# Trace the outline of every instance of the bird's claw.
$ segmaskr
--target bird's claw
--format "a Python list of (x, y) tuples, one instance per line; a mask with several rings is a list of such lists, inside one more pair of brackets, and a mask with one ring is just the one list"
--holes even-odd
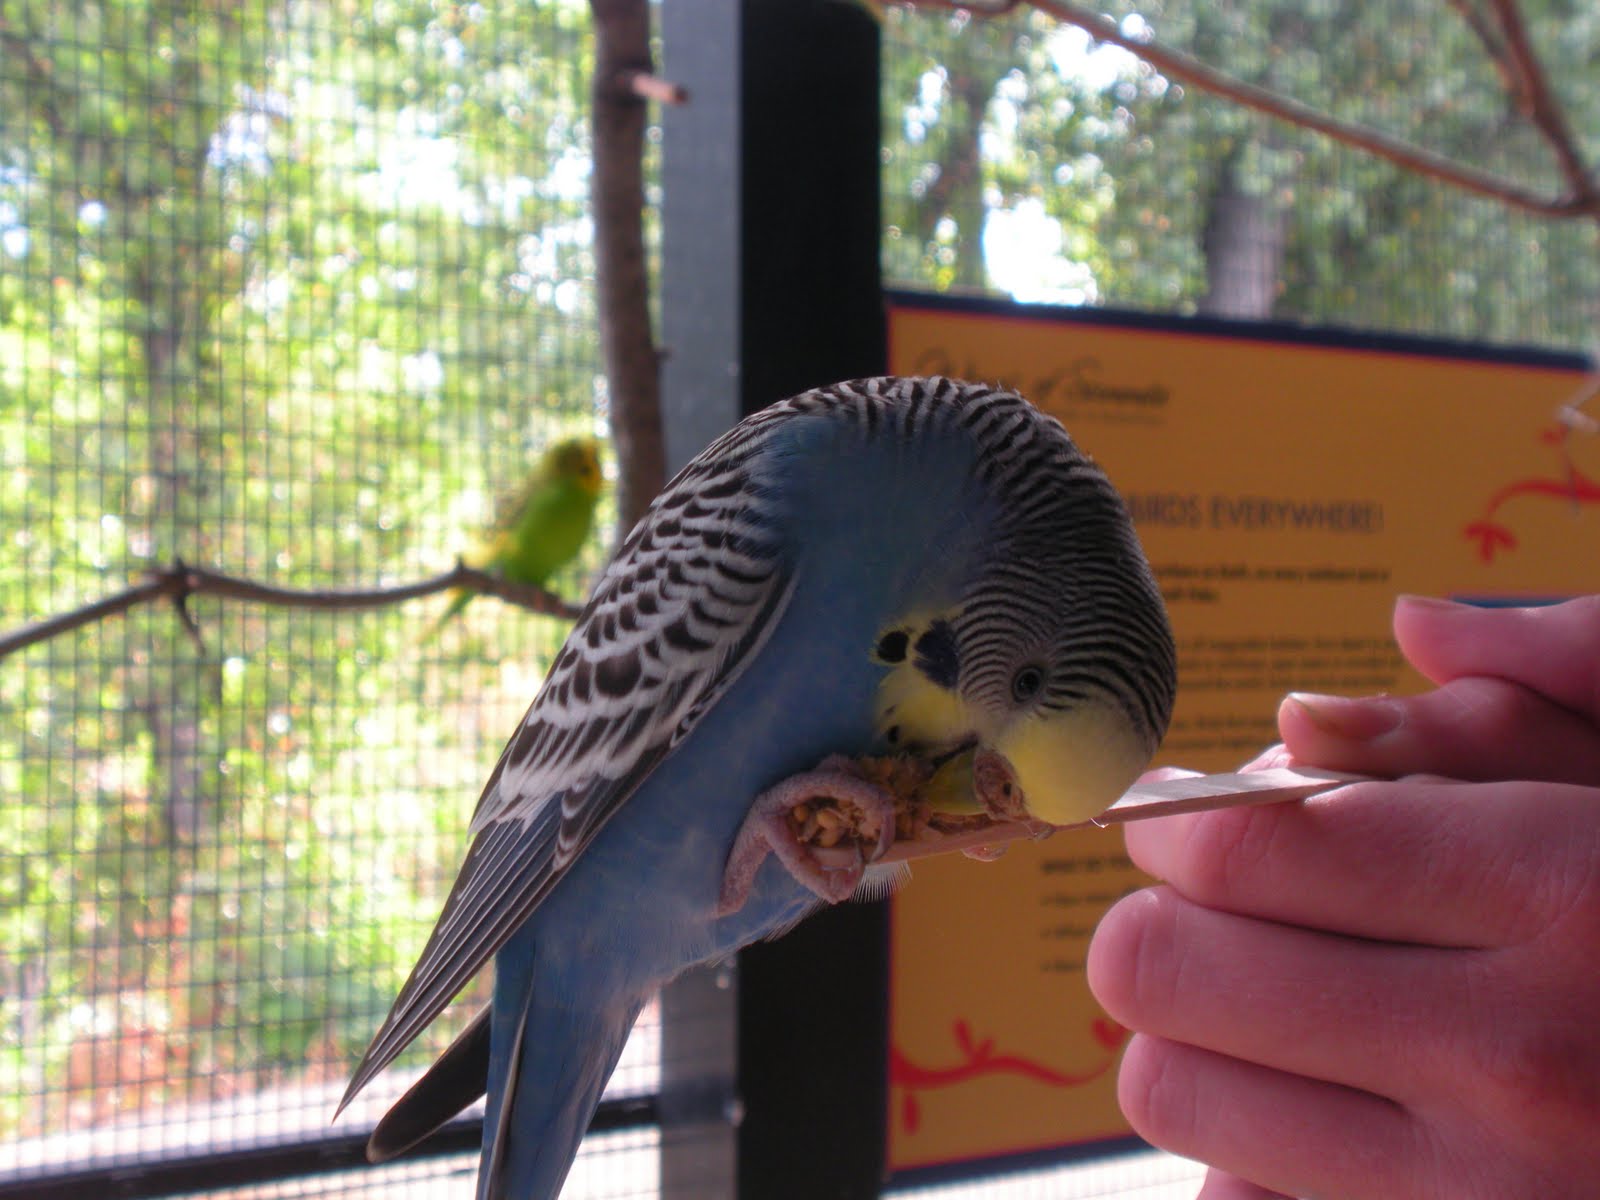
[[(989, 816), (998, 823), (1023, 825), (1035, 841), (1054, 832), (1054, 827), (1031, 816), (1028, 811), (1025, 797), (1012, 766), (1002, 755), (983, 748), (975, 757), (973, 772), (975, 794)], [(994, 861), (1004, 853), (1008, 843), (963, 848), (963, 854), (979, 861)]]
[(816, 769), (787, 778), (757, 797), (737, 835), (727, 862), (716, 915), (736, 913), (745, 903), (759, 868), (769, 853), (775, 855), (794, 879), (827, 903), (840, 903), (856, 891), (867, 868), (887, 851), (895, 837), (895, 800), (891, 792), (861, 776), (849, 759), (837, 755), (823, 761)]

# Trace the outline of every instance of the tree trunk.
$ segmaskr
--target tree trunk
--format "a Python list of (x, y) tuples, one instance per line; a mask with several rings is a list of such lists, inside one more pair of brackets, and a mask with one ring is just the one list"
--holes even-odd
[[(174, 262), (145, 262), (134, 283), (140, 321), (135, 330), (143, 349), (146, 418), (151, 429), (148, 468), (156, 488), (148, 533), (152, 546), (161, 548), (168, 560), (194, 548), (183, 544), (187, 514), (180, 500), (196, 488), (195, 473), (200, 470), (191, 412), (178, 400), (176, 370), (185, 351), (186, 283), (195, 277), (190, 256), (176, 250)], [(152, 737), (153, 777), (160, 792), (165, 826), (171, 845), (195, 845), (209, 820), (205, 775), (201, 763), (201, 701), (199, 684), (204, 665), (188, 661), (191, 651), (175, 618), (162, 634), (166, 648), (146, 669), (141, 707)], [(189, 379), (189, 388), (198, 387), (198, 380)]]
[(1276, 300), (1287, 235), (1287, 217), (1272, 195), (1270, 186), (1249, 188), (1240, 179), (1237, 153), (1223, 161), (1201, 239), (1206, 265), (1207, 291), (1197, 307), (1200, 314), (1243, 319), (1270, 318)]
[(939, 172), (918, 206), (918, 234), (924, 247), (934, 242), (939, 222), (947, 215), (956, 225), (954, 287), (980, 289), (988, 282), (981, 238), (987, 211), (983, 199), (981, 135), (988, 103), (1007, 65), (998, 58), (980, 68), (976, 63), (955, 61), (948, 64), (951, 107), (961, 114), (954, 120), (939, 163)]
[(651, 72), (649, 7), (645, 0), (590, 0), (596, 46), (592, 94), (593, 113), (591, 202), (595, 221), (596, 290), (600, 340), (608, 386), (611, 429), (619, 460), (618, 497), (619, 543), (665, 483), (665, 451), (661, 425), (659, 361), (653, 337), (650, 310), (651, 293), (643, 229), (644, 194), (642, 157), (647, 114), (645, 101), (627, 87), (630, 75)]

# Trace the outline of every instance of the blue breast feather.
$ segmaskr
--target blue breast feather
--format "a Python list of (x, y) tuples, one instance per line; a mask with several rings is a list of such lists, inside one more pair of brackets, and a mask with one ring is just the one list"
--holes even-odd
[(785, 927), (815, 902), (774, 860), (768, 860), (743, 911), (711, 927), (705, 918), (715, 904), (727, 851), (755, 796), (786, 776), (811, 768), (829, 753), (862, 753), (872, 748), (874, 702), (883, 671), (868, 655), (883, 627), (912, 611), (942, 608), (952, 603), (980, 555), (990, 515), (970, 484), (971, 451), (963, 443), (871, 441), (820, 417), (787, 422), (767, 457), (761, 484), (772, 489), (795, 552), (796, 591), (773, 636), (738, 681), (610, 821), (535, 916), (557, 919), (568, 947), (545, 946), (545, 954), (616, 955), (634, 972), (668, 975)]

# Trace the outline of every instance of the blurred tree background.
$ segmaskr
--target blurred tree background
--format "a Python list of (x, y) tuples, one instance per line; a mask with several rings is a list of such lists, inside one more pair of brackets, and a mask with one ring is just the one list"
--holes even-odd
[[(569, 432), (601, 432), (605, 395), (596, 360), (588, 203), (588, 9), (582, 4), (49, 2), (3, 0), (0, 26), (0, 612), (7, 628), (77, 605), (176, 557), (291, 587), (374, 585), (447, 568), (544, 444)], [(485, 600), (437, 644), (418, 645), (440, 601), (368, 614), (311, 614), (193, 600), (201, 645), (163, 604), (23, 652), (0, 669), (0, 1136), (79, 1126), (121, 1110), (257, 1087), (281, 1075), (342, 1078), (410, 967), (464, 847), (465, 815), (564, 629)], [(575, 596), (600, 560), (604, 536), (557, 590)]]
[[(0, 629), (80, 605), (176, 558), (291, 587), (387, 584), (446, 569), (543, 445), (565, 434), (603, 432), (607, 395), (599, 364), (590, 205), (590, 10), (581, 1), (0, 0)], [(328, 615), (194, 599), (198, 640), (161, 604), (0, 660), (0, 1142), (282, 1083), (342, 1082), (420, 949), (463, 852), (466, 816), (503, 740), (533, 695), (563, 627), (484, 599), (434, 642), (422, 640), (444, 599), (366, 613)], [(894, 7), (884, 10), (885, 275), (897, 285), (1006, 293), (1025, 300), (1326, 322), (1385, 330), (1588, 347), (1600, 312), (1594, 223), (1539, 219), (1451, 190), (1168, 80), (1130, 55), (1025, 7), (998, 18)], [(1555, 193), (1562, 181), (1547, 148), (1515, 114), (1477, 38), (1449, 0), (1363, 5), (1350, 0), (1115, 0), (1104, 7), (1137, 37), (1146, 33), (1320, 107)], [(1527, 0), (1527, 20), (1585, 150), (1600, 149), (1600, 14), (1584, 0)], [(556, 590), (575, 598), (605, 553), (604, 535)], [(441, 1021), (406, 1061), (430, 1058), (452, 1027)]]
[[(885, 11), (885, 262), (892, 279), (940, 289), (995, 289), (1023, 299), (1253, 318), (1262, 317), (1475, 339), (1590, 347), (1600, 318), (1600, 256), (1594, 221), (1541, 219), (1450, 188), (1165, 77), (1130, 54), (1024, 5), (994, 19), (934, 8)], [(1516, 111), (1495, 65), (1463, 13), (1483, 10), (1474, 0), (1404, 0), (1373, 6), (1338, 0), (1118, 0), (1097, 5), (1134, 39), (1154, 38), (1235, 76), (1554, 197), (1565, 184), (1548, 144)], [(1587, 162), (1600, 150), (1600, 11), (1582, 0), (1523, 0), (1522, 15)]]

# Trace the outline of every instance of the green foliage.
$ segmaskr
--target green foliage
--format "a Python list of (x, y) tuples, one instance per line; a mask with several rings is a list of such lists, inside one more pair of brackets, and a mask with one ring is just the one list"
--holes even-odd
[[(93, 599), (173, 556), (296, 587), (372, 584), (446, 568), (547, 441), (596, 428), (599, 398), (587, 208), (588, 10), (577, 2), (209, 4), (144, 0), (0, 0), (0, 622), (7, 628)], [(28, 651), (0, 665), (0, 1136), (35, 1132), (283, 1074), (337, 1077), (349, 1069), (420, 948), (462, 851), (465, 814), (564, 631), (485, 600), (423, 657), (415, 645), (429, 605), (337, 618), (206, 602), (192, 603), (203, 646), (166, 609), (145, 609)], [(598, 565), (599, 545), (557, 585), (572, 594)]]
[(940, 289), (994, 286), (981, 240), (988, 215), (1032, 202), (1046, 207), (1069, 237), (1068, 254), (1094, 269), (1107, 266), (1101, 249), (1090, 234), (1112, 198), (1096, 159), (1099, 146), (1112, 132), (1116, 104), (1110, 93), (1082, 87), (1057, 61), (1056, 22), (1025, 9), (1003, 19), (977, 20), (965, 13), (892, 8), (885, 13), (885, 271), (891, 278), (927, 282)]
[[(1093, 47), (1082, 34), (1023, 7), (1001, 20), (978, 20), (937, 10), (890, 9), (885, 18), (886, 270), (892, 279), (934, 287), (1015, 288), (1005, 254), (983, 248), (983, 229), (1031, 206), (1048, 214), (1061, 249), (1025, 265), (1030, 297), (1191, 312), (1206, 299), (1209, 281), (1207, 229), (1226, 193), (1256, 198), (1262, 223), (1281, 225), (1272, 316), (1476, 338), (1590, 345), (1600, 293), (1600, 255), (1593, 223), (1524, 216), (1169, 81), (1116, 48)], [(1156, 37), (1234, 75), (1555, 196), (1563, 186), (1548, 146), (1512, 111), (1494, 68), (1454, 8), (1437, 0), (1366, 6), (1346, 0), (1120, 0), (1105, 7), (1131, 35)], [(1528, 0), (1523, 5), (1535, 42), (1592, 161), (1600, 150), (1600, 16), (1580, 0)], [(981, 72), (984, 90), (957, 86)], [(969, 116), (977, 105), (986, 111), (975, 129)]]

